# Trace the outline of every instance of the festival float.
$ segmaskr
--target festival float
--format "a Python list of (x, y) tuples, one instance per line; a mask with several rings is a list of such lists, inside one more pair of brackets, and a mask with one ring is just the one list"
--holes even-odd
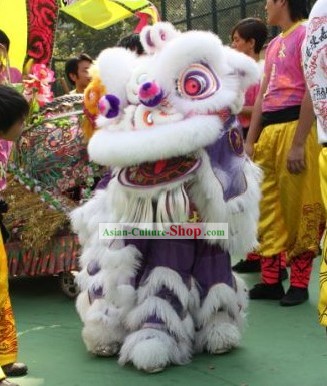
[[(55, 275), (59, 277), (59, 282), (64, 293), (70, 297), (75, 297), (78, 291), (74, 279), (75, 275), (79, 268), (77, 259), (80, 247), (77, 239), (70, 228), (68, 214), (82, 202), (87, 201), (102, 173), (101, 167), (89, 161), (86, 149), (87, 139), (83, 132), (82, 123), (84, 118), (82, 94), (68, 95), (54, 98), (50, 87), (54, 80), (54, 74), (49, 68), (51, 60), (59, 11), (65, 12), (91, 28), (102, 29), (134, 15), (139, 18), (138, 30), (150, 20), (157, 21), (158, 15), (153, 5), (147, 1), (70, 0), (19, 0), (2, 4), (1, 14), (7, 16), (0, 19), (0, 27), (9, 37), (11, 42), (10, 55), (10, 63), (21, 70), (25, 74), (23, 85), (13, 85), (21, 90), (30, 102), (31, 112), (22, 135), (15, 145), (8, 167), (7, 189), (2, 194), (10, 209), (4, 215), (4, 223), (9, 232), (10, 237), (6, 244), (10, 277)], [(9, 68), (9, 58), (5, 51), (0, 57), (5, 65)], [(17, 22), (12, 24), (13, 16)]]

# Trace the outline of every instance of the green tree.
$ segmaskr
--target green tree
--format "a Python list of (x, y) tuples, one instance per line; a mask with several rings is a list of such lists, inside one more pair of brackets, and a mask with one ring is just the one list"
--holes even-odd
[(97, 30), (89, 27), (68, 15), (62, 12), (59, 12), (58, 22), (55, 40), (53, 55), (52, 66), (55, 72), (57, 81), (53, 88), (56, 95), (60, 95), (63, 93), (62, 82), (64, 75), (64, 67), (66, 60), (83, 52), (89, 54), (92, 58), (96, 58), (103, 49), (114, 46), (121, 37), (132, 32), (137, 22), (136, 18), (130, 18), (105, 29)]

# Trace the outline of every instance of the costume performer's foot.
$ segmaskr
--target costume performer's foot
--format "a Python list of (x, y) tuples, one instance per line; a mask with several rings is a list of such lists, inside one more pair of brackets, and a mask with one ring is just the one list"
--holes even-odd
[(308, 300), (309, 296), (307, 288), (303, 288), (292, 286), (291, 285), (289, 289), (287, 292), (284, 297), (280, 300), (280, 305), (283, 306), (287, 307), (294, 306), (301, 304)]
[(261, 299), (274, 300), (278, 300), (282, 299), (285, 294), (284, 289), (281, 283), (271, 284), (259, 283), (261, 284), (257, 284), (249, 291), (249, 295), (250, 299)]
[(3, 371), (7, 377), (14, 377), (23, 376), (27, 374), (28, 368), (24, 363), (23, 363), (16, 362), (5, 365), (0, 366), (2, 367)]
[(258, 260), (245, 260), (241, 259), (238, 263), (233, 266), (232, 268), (234, 272), (243, 273), (247, 273), (260, 272), (261, 270), (260, 259)]

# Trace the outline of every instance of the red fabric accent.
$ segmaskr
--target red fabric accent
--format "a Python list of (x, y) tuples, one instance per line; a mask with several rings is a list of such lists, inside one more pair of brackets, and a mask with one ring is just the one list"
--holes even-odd
[(286, 256), (287, 256), (286, 252), (282, 252), (276, 255), (275, 255), (270, 258), (261, 258), (261, 268), (262, 282), (266, 284), (276, 284), (280, 282), (280, 278), (281, 270), (286, 267)]
[(294, 258), (293, 258), (290, 264), (291, 268), (291, 273), (290, 280), (291, 286), (302, 288), (307, 288), (309, 284), (312, 268), (313, 260), (315, 256), (314, 252), (308, 251)]
[(270, 258), (262, 258), (261, 261), (261, 268), (262, 282), (266, 284), (277, 284), (280, 280), (279, 281), (280, 273), (280, 257), (279, 255), (275, 255)]
[(6, 247), (8, 259), (9, 276), (31, 276), (50, 275), (57, 274), (61, 272), (68, 272), (74, 270), (79, 270), (78, 263), (78, 256), (80, 253), (80, 248), (77, 237), (76, 235), (69, 235), (65, 236), (59, 236), (52, 239), (41, 252), (33, 249), (24, 248), (19, 242), (6, 243)]
[(131, 187), (140, 188), (171, 183), (177, 180), (180, 180), (186, 177), (200, 166), (199, 160), (191, 157), (192, 156), (184, 156), (180, 157), (175, 157), (170, 159), (153, 162), (148, 162), (135, 166), (124, 168), (119, 173), (118, 180), (124, 185)]
[(26, 4), (27, 6), (28, 30), (27, 58), (33, 58), (36, 63), (49, 64), (52, 56), (53, 47), (56, 27), (58, 11), (58, 5), (57, 0), (27, 0)]
[(159, 174), (166, 168), (167, 164), (167, 160), (160, 160), (156, 162), (154, 166), (154, 174)]
[(229, 119), (231, 115), (231, 113), (230, 109), (226, 108), (224, 109), (223, 109), (213, 113), (208, 114), (211, 115), (218, 115), (220, 119), (222, 119), (223, 122), (227, 121), (227, 119)]
[(137, 16), (139, 20), (139, 21), (133, 32), (137, 34), (139, 34), (145, 26), (149, 25), (149, 24), (151, 20), (152, 19), (150, 15), (147, 14), (140, 11), (136, 12), (135, 11), (135, 16)]
[(251, 261), (256, 261), (261, 259), (261, 256), (259, 254), (252, 252), (250, 253), (248, 253), (246, 257), (246, 260)]

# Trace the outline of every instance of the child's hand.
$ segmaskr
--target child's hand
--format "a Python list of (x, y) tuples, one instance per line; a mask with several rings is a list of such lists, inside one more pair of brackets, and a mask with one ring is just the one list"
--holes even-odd
[(293, 144), (288, 154), (287, 161), (287, 167), (288, 171), (292, 174), (298, 174), (302, 172), (306, 168), (305, 157), (305, 153), (304, 146), (302, 145), (295, 145)]

